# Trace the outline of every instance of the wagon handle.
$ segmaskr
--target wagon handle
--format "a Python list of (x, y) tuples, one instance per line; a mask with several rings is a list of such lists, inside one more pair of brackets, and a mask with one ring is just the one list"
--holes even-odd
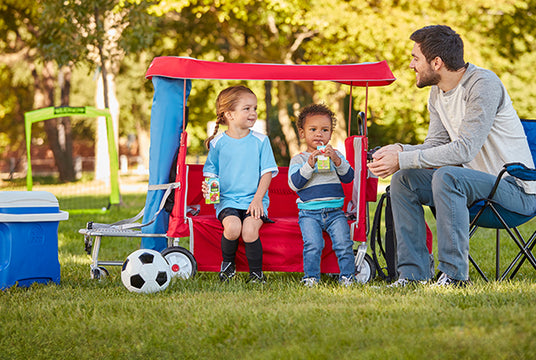
[[(365, 112), (361, 111), (357, 115), (358, 135), (363, 136), (367, 136), (367, 130), (366, 121), (367, 117), (366, 112), (368, 105), (368, 83), (367, 81), (366, 89), (365, 108)], [(349, 99), (348, 120), (348, 132), (347, 136), (350, 137), (351, 135), (352, 107), (352, 102), (353, 98), (352, 93), (353, 86), (351, 84), (350, 89)]]

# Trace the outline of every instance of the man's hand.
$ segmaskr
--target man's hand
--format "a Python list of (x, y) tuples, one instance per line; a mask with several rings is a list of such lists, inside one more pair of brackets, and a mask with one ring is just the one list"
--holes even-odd
[(402, 147), (396, 143), (391, 145), (387, 145), (383, 147), (376, 151), (373, 155), (373, 162), (369, 163), (368, 167), (373, 174), (379, 177), (384, 178), (394, 173), (400, 169), (398, 157), (398, 153), (402, 151)]

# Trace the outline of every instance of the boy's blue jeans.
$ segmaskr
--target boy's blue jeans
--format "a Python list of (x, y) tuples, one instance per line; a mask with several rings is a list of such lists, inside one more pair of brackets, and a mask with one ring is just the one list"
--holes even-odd
[[(408, 169), (400, 170), (393, 175), (391, 181), (391, 200), (397, 244), (398, 265), (399, 277), (411, 280), (430, 280), (429, 256), (426, 244), (426, 234), (423, 205), (434, 206), (436, 210), (437, 238), (439, 270), (458, 280), (467, 280), (469, 275), (469, 213), (468, 206), (488, 196), (494, 184), (496, 176), (467, 168), (452, 166), (447, 166), (436, 169)], [(536, 207), (536, 194), (526, 194), (516, 183), (513, 177), (507, 176), (502, 179), (495, 195), (494, 199), (506, 209), (522, 214), (531, 214)]]
[(313, 277), (320, 281), (320, 270), (321, 254), (325, 244), (322, 233), (324, 230), (328, 233), (332, 242), (332, 247), (337, 257), (340, 271), (339, 278), (343, 276), (349, 277), (353, 277), (355, 269), (354, 263), (353, 242), (350, 238), (350, 232), (348, 223), (343, 211), (339, 208), (325, 208), (327, 209), (309, 210), (300, 209), (299, 214), (299, 222), (304, 244), (303, 256), (304, 270), (304, 278)]

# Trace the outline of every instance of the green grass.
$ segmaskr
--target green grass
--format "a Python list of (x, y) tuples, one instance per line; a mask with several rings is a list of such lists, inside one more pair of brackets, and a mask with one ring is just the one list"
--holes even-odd
[[(109, 267), (110, 276), (100, 281), (91, 280), (89, 274), (90, 257), (84, 251), (83, 238), (78, 232), (88, 220), (108, 223), (135, 215), (143, 206), (145, 195), (123, 195), (124, 205), (105, 214), (76, 212), (59, 225), (59, 256), (62, 274), (60, 285), (33, 285), (29, 288), (11, 288), (0, 292), (0, 359), (342, 359), (536, 359), (536, 271), (525, 265), (515, 281), (500, 283), (484, 283), (471, 268), (474, 286), (464, 289), (436, 289), (425, 286), (402, 289), (387, 289), (381, 281), (344, 289), (327, 277), (319, 287), (310, 290), (299, 285), (301, 274), (285, 273), (270, 273), (267, 285), (253, 286), (245, 283), (245, 274), (228, 284), (220, 284), (215, 273), (200, 273), (194, 279), (173, 281), (165, 292), (147, 295), (129, 293), (121, 284), (119, 267)], [(472, 243), (472, 253), (488, 273), (494, 270), (494, 232), (482, 231)], [(100, 259), (122, 259), (139, 246), (138, 239), (103, 239)], [(516, 254), (515, 246), (504, 246), (503, 255), (505, 259)], [(435, 230), (434, 219), (428, 214), (430, 227)]]

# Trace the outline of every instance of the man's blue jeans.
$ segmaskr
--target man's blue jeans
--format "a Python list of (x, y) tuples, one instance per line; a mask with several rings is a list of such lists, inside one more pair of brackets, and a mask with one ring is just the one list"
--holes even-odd
[(350, 238), (350, 232), (348, 223), (343, 211), (339, 208), (325, 208), (327, 209), (309, 210), (299, 210), (299, 223), (304, 243), (303, 257), (304, 267), (304, 278), (313, 277), (320, 281), (320, 270), (321, 254), (325, 244), (322, 233), (324, 230), (328, 233), (332, 242), (332, 247), (337, 257), (340, 271), (339, 278), (343, 276), (349, 277), (353, 277), (355, 272), (353, 246), (353, 242)]
[[(468, 207), (475, 202), (488, 196), (496, 180), (496, 176), (463, 167), (447, 166), (436, 169), (407, 169), (398, 171), (391, 178), (391, 200), (397, 244), (399, 277), (412, 280), (430, 280), (429, 256), (426, 244), (426, 235), (423, 205), (434, 206), (436, 211), (438, 254), (438, 269), (454, 279), (467, 280), (469, 276), (469, 225), (470, 221)], [(526, 194), (515, 182), (514, 177), (508, 176), (501, 181), (494, 198), (506, 209), (522, 214), (531, 214), (536, 207), (536, 194)]]

